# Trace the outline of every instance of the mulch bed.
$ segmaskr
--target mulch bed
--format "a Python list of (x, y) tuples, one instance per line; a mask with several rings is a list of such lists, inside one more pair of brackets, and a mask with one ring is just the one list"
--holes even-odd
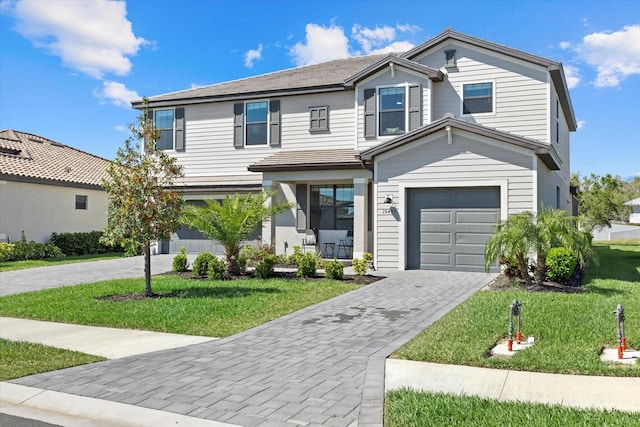
[[(365, 275), (361, 276), (355, 275), (345, 275), (342, 280), (343, 281), (359, 285), (365, 285), (373, 283), (384, 278), (380, 276)], [(295, 272), (291, 272), (275, 271), (272, 276), (274, 278), (278, 278), (292, 280), (317, 281), (325, 280), (324, 275), (319, 274), (315, 277), (311, 278), (302, 278), (297, 276)], [(192, 271), (188, 271), (184, 272), (167, 272), (162, 275), (177, 275), (184, 279), (192, 280), (207, 281), (207, 277), (203, 277), (193, 276)], [(249, 279), (254, 277), (250, 274), (243, 274), (241, 275), (227, 278), (224, 280), (230, 280)]]
[(578, 267), (577, 266), (572, 275), (566, 284), (561, 284), (556, 282), (546, 281), (541, 285), (533, 284), (529, 286), (521, 279), (509, 279), (503, 274), (501, 274), (487, 286), (488, 290), (496, 291), (515, 290), (521, 290), (531, 292), (550, 292), (573, 293), (579, 293), (583, 292), (582, 284), (583, 270)]

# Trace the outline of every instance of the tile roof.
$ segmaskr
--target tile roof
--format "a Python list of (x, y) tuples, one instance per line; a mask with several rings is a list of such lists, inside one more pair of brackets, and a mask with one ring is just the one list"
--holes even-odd
[(360, 169), (364, 168), (362, 163), (357, 157), (358, 151), (349, 149), (328, 149), (326, 150), (284, 151), (279, 152), (263, 159), (249, 166), (248, 170), (254, 172), (266, 172), (302, 170), (319, 169), (323, 170), (328, 168), (337, 169)]
[(16, 131), (8, 129), (0, 131), (0, 178), (29, 181), (50, 181), (61, 184), (92, 186), (99, 186), (106, 173), (110, 161), (37, 135)]
[[(149, 97), (147, 98), (150, 106), (167, 105), (187, 100), (197, 102), (198, 98), (202, 102), (214, 99), (234, 97), (234, 99), (246, 98), (276, 92), (290, 92), (319, 90), (323, 88), (342, 89), (345, 80), (382, 59), (387, 55), (381, 55), (359, 56), (342, 59), (265, 74), (232, 81)], [(132, 102), (135, 108), (142, 108), (142, 100)]]

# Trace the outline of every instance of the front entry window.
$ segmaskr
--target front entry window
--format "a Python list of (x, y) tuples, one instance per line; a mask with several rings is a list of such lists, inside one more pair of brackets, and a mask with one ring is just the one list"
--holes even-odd
[(311, 228), (318, 230), (346, 230), (353, 231), (354, 203), (354, 189), (353, 185), (310, 185)]

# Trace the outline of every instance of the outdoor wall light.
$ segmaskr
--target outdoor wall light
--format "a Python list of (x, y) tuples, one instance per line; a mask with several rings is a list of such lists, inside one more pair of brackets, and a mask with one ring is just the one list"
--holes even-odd
[(393, 204), (393, 199), (392, 195), (386, 195), (386, 197), (383, 203), (389, 205)]

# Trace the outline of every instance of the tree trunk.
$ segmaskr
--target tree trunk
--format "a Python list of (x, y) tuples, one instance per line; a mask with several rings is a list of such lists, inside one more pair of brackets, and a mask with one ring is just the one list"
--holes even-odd
[(537, 258), (537, 263), (535, 272), (536, 284), (541, 285), (543, 285), (544, 280), (546, 277), (546, 256), (539, 254)]
[(238, 261), (239, 254), (240, 250), (239, 246), (235, 246), (233, 247), (229, 247), (225, 248), (226, 268), (228, 275), (233, 276), (240, 276), (240, 267)]
[(151, 252), (150, 243), (147, 243), (145, 249), (144, 255), (145, 267), (145, 296), (150, 297), (154, 296), (151, 285)]
[(523, 279), (524, 280), (526, 285), (529, 286), (533, 283), (532, 282), (528, 269), (528, 265), (526, 257), (525, 257), (521, 255), (517, 255), (516, 257), (519, 269), (520, 269)]

